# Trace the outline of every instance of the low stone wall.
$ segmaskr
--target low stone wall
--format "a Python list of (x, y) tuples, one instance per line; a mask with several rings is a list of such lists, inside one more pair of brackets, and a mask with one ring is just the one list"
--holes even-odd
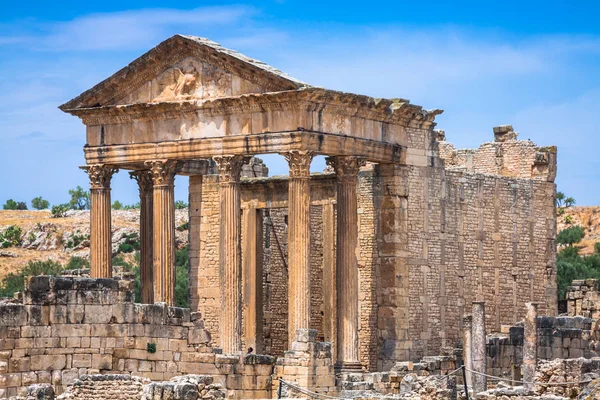
[(586, 280), (574, 280), (568, 290), (566, 295), (567, 301), (567, 312), (569, 316), (581, 316), (596, 319), (600, 319), (600, 294), (598, 281), (594, 279), (588, 279)]
[(210, 375), (227, 389), (229, 398), (261, 398), (270, 397), (274, 358), (250, 356), (244, 357), (223, 355), (209, 345), (210, 338), (199, 313), (191, 313), (189, 309), (170, 307), (163, 303), (149, 305), (133, 303), (132, 282), (125, 280), (43, 276), (28, 278), (21, 304), (0, 304), (0, 398), (25, 394), (27, 385), (51, 383), (59, 394), (83, 375), (116, 373), (135, 375), (156, 381), (168, 380), (177, 375), (190, 374)]
[[(584, 357), (588, 359), (599, 355), (600, 347), (600, 328), (595, 320), (579, 316), (573, 317), (551, 317), (543, 316), (537, 318), (538, 340), (538, 346), (537, 355), (540, 360), (564, 359)], [(520, 369), (523, 358), (523, 339), (524, 329), (521, 323), (509, 328), (503, 333), (488, 335), (487, 352), (487, 372), (492, 375), (509, 379), (520, 380), (522, 375)]]

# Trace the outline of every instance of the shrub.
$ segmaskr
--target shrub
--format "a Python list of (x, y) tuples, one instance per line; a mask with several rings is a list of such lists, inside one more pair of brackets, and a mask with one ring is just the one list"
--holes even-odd
[(180, 231), (184, 231), (189, 229), (189, 222), (185, 222), (185, 223), (177, 227), (177, 230)]
[(23, 291), (24, 287), (24, 278), (29, 276), (50, 275), (58, 275), (63, 268), (60, 263), (52, 260), (48, 260), (46, 261), (30, 261), (24, 269), (19, 272), (9, 274), (3, 278), (0, 284), (0, 297), (12, 297), (16, 291)]
[(140, 250), (140, 246), (138, 234), (137, 232), (134, 232), (130, 234), (123, 233), (121, 237), (123, 239), (125, 239), (124, 242), (119, 245), (118, 252), (121, 253), (130, 253), (136, 250)]
[(585, 229), (581, 226), (577, 225), (564, 229), (557, 234), (556, 240), (557, 244), (572, 246), (577, 243), (581, 241), (585, 235)]
[(89, 261), (81, 257), (76, 256), (72, 256), (69, 260), (65, 267), (65, 269), (71, 270), (78, 269), (86, 269), (90, 267), (89, 262)]
[(175, 209), (183, 209), (188, 208), (188, 203), (185, 202), (181, 200), (177, 200), (179, 201), (175, 201), (174, 205)]
[(133, 246), (127, 243), (123, 243), (119, 245), (118, 250), (119, 253), (130, 253), (134, 251), (134, 250)]
[(112, 207), (113, 210), (121, 210), (125, 207), (123, 205), (120, 201), (116, 200), (118, 201), (113, 202)]
[(31, 202), (32, 208), (39, 210), (46, 209), (48, 209), (50, 205), (48, 201), (44, 199), (40, 196), (34, 198)]
[(5, 248), (15, 246), (19, 246), (23, 243), (21, 238), (22, 232), (21, 228), (15, 225), (11, 225), (0, 235), (0, 244), (2, 248)]
[(67, 212), (70, 208), (69, 204), (57, 204), (59, 205), (54, 205), (51, 210), (52, 217), (57, 218), (65, 217)]
[(140, 202), (137, 202), (137, 203), (130, 205), (125, 205), (124, 204), (123, 209), (126, 210), (140, 209)]
[(4, 211), (5, 210), (27, 210), (27, 206), (25, 202), (17, 202), (12, 199), (10, 199), (6, 201), (6, 202), (3, 206)]
[(189, 281), (188, 275), (189, 263), (189, 248), (187, 246), (182, 249), (176, 251), (175, 258), (176, 273), (175, 304), (178, 307), (189, 307), (189, 289), (188, 285)]
[(594, 253), (596, 254), (600, 254), (600, 242), (596, 242), (595, 244), (594, 242)]
[(75, 234), (71, 236), (71, 237), (67, 242), (65, 246), (65, 247), (70, 248), (75, 248), (80, 245), (83, 241), (88, 240), (90, 239), (90, 235), (83, 235), (79, 234), (79, 229)]
[(157, 344), (148, 342), (147, 345), (147, 352), (150, 353), (156, 353), (156, 345)]
[(88, 210), (90, 207), (90, 192), (85, 190), (82, 187), (78, 186), (76, 188), (68, 191), (71, 198), (69, 202), (70, 208), (76, 210)]

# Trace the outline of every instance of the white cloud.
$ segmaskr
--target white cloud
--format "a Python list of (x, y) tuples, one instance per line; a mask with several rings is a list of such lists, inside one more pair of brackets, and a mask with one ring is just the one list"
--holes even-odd
[[(202, 28), (207, 29), (217, 26), (232, 25), (254, 14), (253, 8), (240, 6), (204, 7), (191, 10), (165, 9), (151, 9), (92, 14), (87, 15), (63, 22), (57, 21), (44, 23), (32, 24), (33, 33), (21, 36), (0, 36), (0, 45), (20, 44), (25, 43), (40, 50), (61, 51), (74, 51), (125, 50), (143, 48), (155, 45), (175, 33), (185, 33), (186, 30)], [(10, 27), (5, 26), (5, 31)]]

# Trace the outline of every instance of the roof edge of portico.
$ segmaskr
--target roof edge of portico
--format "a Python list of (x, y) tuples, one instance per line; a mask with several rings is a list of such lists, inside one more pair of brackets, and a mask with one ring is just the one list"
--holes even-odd
[(436, 116), (444, 112), (439, 109), (424, 110), (421, 106), (411, 104), (407, 99), (381, 99), (368, 96), (314, 87), (307, 87), (303, 89), (263, 93), (259, 94), (255, 93), (201, 100), (189, 100), (132, 104), (83, 108), (65, 109), (63, 111), (79, 117), (87, 124), (112, 123), (124, 121), (131, 119), (156, 118), (171, 118), (179, 114), (203, 112), (214, 115), (225, 115), (237, 112), (265, 110), (272, 109), (291, 109), (303, 105), (305, 109), (315, 111), (334, 108), (341, 113), (347, 116), (356, 116), (386, 122), (407, 123), (411, 121), (418, 121), (422, 123), (433, 123)]
[(200, 51), (218, 63), (225, 63), (231, 68), (238, 71), (249, 79), (268, 83), (274, 90), (290, 90), (308, 87), (308, 84), (296, 79), (265, 63), (230, 49), (223, 47), (217, 43), (205, 38), (176, 34), (145, 53), (117, 72), (59, 107), (62, 111), (106, 105), (124, 95), (124, 91), (131, 90), (141, 83), (167, 68), (177, 59), (194, 52)]

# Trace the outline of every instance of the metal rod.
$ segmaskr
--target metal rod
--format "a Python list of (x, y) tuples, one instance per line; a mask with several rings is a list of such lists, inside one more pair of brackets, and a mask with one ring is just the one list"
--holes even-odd
[(464, 362), (462, 362), (461, 369), (462, 369), (463, 379), (464, 388), (465, 392), (465, 396), (466, 400), (469, 400), (469, 396), (467, 382), (466, 375), (466, 371), (464, 366)]
[(277, 393), (278, 397), (276, 398), (281, 399), (282, 397), (282, 379), (281, 377), (277, 380), (279, 380), (278, 395)]

